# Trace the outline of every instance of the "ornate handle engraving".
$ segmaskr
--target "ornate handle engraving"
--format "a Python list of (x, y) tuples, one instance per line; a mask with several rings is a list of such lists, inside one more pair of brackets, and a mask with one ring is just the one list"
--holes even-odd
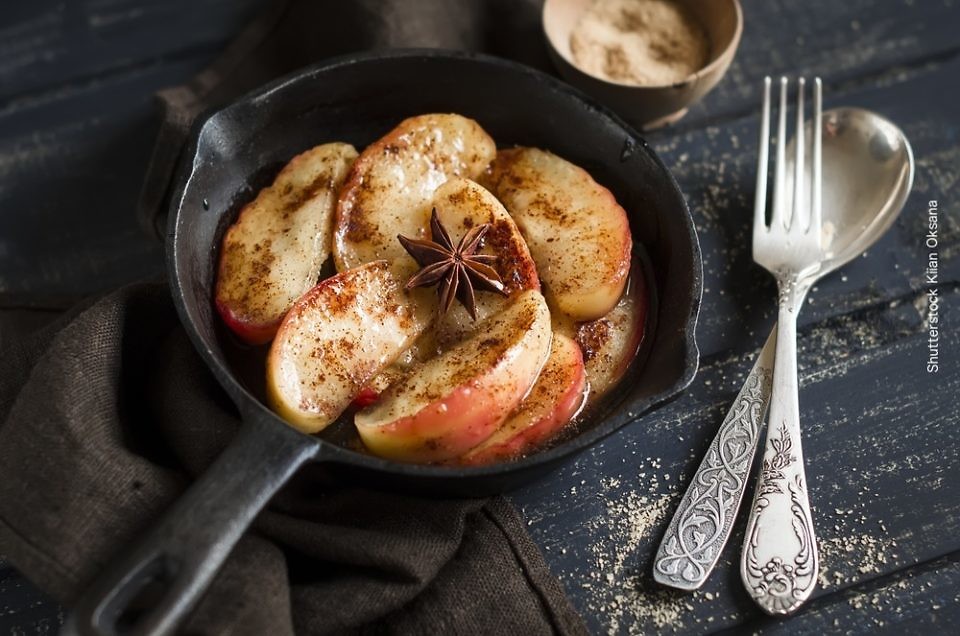
[[(757, 554), (762, 524), (757, 522), (751, 524), (747, 534), (748, 538), (744, 553), (742, 575), (747, 588), (766, 612), (773, 614), (785, 614), (794, 610), (807, 598), (815, 583), (818, 570), (812, 523), (809, 516), (809, 508), (802, 475), (796, 474), (791, 481), (782, 472), (798, 458), (790, 454), (793, 446), (785, 426), (781, 426), (773, 440), (777, 449), (771, 461), (764, 460), (760, 484), (754, 506), (754, 515), (757, 519), (771, 503), (772, 496), (789, 494), (790, 510), (792, 517), (792, 529), (798, 543), (793, 560), (785, 563), (783, 556), (771, 556), (763, 566)], [(788, 494), (783, 491), (783, 483), (787, 486)]]
[(795, 313), (781, 305), (769, 423), (762, 467), (747, 528), (741, 563), (741, 575), (748, 592), (765, 612), (773, 615), (787, 614), (795, 610), (808, 599), (817, 581), (818, 557), (805, 480), (800, 436), (796, 365), (796, 332)]
[(731, 531), (758, 443), (763, 420), (770, 399), (774, 352), (777, 332), (775, 327), (767, 340), (742, 388), (710, 446), (682, 500), (660, 545), (654, 564), (654, 577), (659, 583), (684, 590), (695, 590), (702, 585), (715, 565)]

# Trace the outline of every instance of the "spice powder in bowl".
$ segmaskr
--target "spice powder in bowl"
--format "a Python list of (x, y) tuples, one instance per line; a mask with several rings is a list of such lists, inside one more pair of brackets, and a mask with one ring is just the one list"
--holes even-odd
[(684, 7), (668, 0), (596, 0), (578, 20), (570, 35), (570, 50), (576, 65), (585, 72), (608, 81), (625, 84), (651, 86), (670, 85), (682, 81), (705, 66), (708, 60), (710, 43), (703, 27)]

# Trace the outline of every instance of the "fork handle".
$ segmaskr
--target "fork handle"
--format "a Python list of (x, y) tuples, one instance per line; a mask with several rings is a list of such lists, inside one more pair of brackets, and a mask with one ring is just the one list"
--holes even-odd
[(764, 611), (773, 616), (791, 613), (807, 600), (816, 584), (818, 572), (818, 554), (806, 486), (799, 423), (796, 335), (796, 316), (805, 294), (793, 294), (788, 291), (780, 300), (778, 332), (768, 426), (762, 465), (748, 523), (741, 563), (741, 575), (748, 592)]

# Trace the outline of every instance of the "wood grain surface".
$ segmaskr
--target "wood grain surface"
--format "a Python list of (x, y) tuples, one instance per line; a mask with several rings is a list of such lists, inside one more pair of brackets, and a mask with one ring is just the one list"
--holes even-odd
[[(643, 417), (541, 481), (512, 494), (550, 565), (595, 633), (608, 633), (955, 633), (960, 631), (960, 420), (960, 332), (953, 328), (960, 313), (960, 117), (960, 3), (953, 0), (872, 0), (830, 1), (744, 0), (745, 30), (739, 54), (725, 80), (677, 126), (647, 135), (681, 185), (695, 216), (704, 257), (705, 289), (698, 339), (702, 351), (701, 373), (683, 397)], [(650, 575), (654, 551), (685, 485), (744, 378), (774, 319), (773, 278), (752, 262), (749, 243), (758, 122), (758, 91), (764, 74), (822, 75), (827, 106), (851, 105), (872, 109), (897, 122), (912, 142), (917, 168), (914, 189), (900, 220), (868, 254), (817, 284), (800, 316), (799, 357), (805, 455), (823, 569), (815, 599), (790, 620), (765, 618), (743, 592), (737, 568), (744, 520), (740, 521), (713, 577), (694, 595), (656, 587)], [(135, 204), (157, 126), (151, 94), (162, 87), (184, 81), (210, 61), (235, 32), (264, 4), (263, 0), (104, 0), (73, 2), (9, 3), (0, 14), (0, 346), (56, 317), (56, 311), (89, 294), (162, 271), (160, 249), (136, 224)], [(0, 560), (0, 633), (53, 634), (63, 617), (59, 607)], [(925, 221), (929, 199), (940, 204), (941, 314), (946, 320), (938, 375), (926, 374), (927, 334)]]

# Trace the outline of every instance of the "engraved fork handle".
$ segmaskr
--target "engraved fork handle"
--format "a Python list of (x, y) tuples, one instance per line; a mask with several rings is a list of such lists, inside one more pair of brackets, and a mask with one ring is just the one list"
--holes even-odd
[(788, 283), (781, 282), (778, 333), (769, 420), (762, 465), (747, 528), (741, 562), (741, 575), (748, 592), (764, 611), (772, 615), (788, 614), (798, 608), (810, 595), (816, 583), (818, 572), (818, 557), (806, 485), (799, 424), (796, 333), (796, 316), (807, 289), (798, 290)]
[(689, 591), (700, 587), (712, 571), (729, 536), (739, 507), (762, 429), (763, 420), (770, 399), (777, 331), (775, 326), (758, 356), (743, 386), (711, 444), (683, 497), (662, 540), (654, 562), (654, 579), (661, 584)]

